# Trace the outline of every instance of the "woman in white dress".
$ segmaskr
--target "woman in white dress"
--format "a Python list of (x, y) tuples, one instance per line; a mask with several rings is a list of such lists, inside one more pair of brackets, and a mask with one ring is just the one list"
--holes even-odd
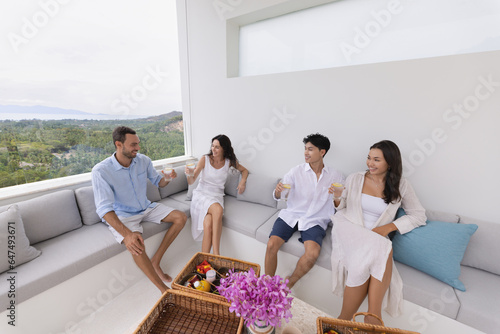
[(202, 252), (209, 253), (213, 246), (213, 254), (220, 255), (220, 242), (222, 230), (222, 220), (224, 204), (224, 188), (228, 173), (231, 167), (241, 172), (241, 179), (238, 185), (237, 189), (240, 194), (244, 192), (248, 175), (248, 170), (238, 162), (233, 149), (229, 138), (223, 134), (213, 137), (210, 153), (201, 157), (194, 171), (194, 176), (189, 176), (186, 166), (187, 181), (189, 185), (193, 184), (200, 174), (200, 180), (198, 186), (193, 192), (190, 211), (192, 223), (192, 234), (194, 239), (198, 241), (202, 238)]
[[(402, 161), (399, 149), (392, 141), (384, 140), (373, 145), (370, 149), (367, 159), (368, 170), (349, 175), (346, 181), (345, 189), (331, 187), (330, 192), (334, 194), (334, 205), (338, 211), (332, 218), (332, 284), (334, 293), (343, 297), (343, 304), (339, 319), (351, 320), (363, 301), (368, 295), (368, 312), (381, 317), (382, 307), (392, 316), (400, 315), (402, 304), (402, 280), (393, 264), (392, 251), (392, 243), (388, 237), (389, 233), (398, 230), (402, 235), (417, 227), (425, 224), (426, 219), (425, 212), (409, 182), (402, 175)], [(396, 212), (401, 206), (407, 214), (395, 220)], [(379, 324), (375, 317), (365, 316), (365, 322)]]

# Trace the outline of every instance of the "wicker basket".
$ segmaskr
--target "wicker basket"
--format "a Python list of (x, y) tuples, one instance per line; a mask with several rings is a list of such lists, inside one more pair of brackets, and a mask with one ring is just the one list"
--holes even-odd
[[(354, 315), (352, 321), (345, 320), (332, 318), (322, 317), (317, 318), (317, 334), (323, 334), (331, 329), (343, 334), (360, 334), (375, 333), (398, 334), (418, 334), (420, 333), (394, 328), (385, 327), (382, 319), (371, 313), (359, 312)], [(359, 315), (369, 315), (378, 318), (382, 325), (376, 325), (364, 323), (356, 322), (355, 319)]]
[(229, 304), (215, 300), (175, 290), (169, 289), (163, 294), (161, 298), (138, 327), (134, 333), (136, 334), (183, 333), (204, 333), (241, 334), (243, 331), (243, 319), (236, 316), (234, 312), (229, 313)]
[(191, 259), (173, 281), (172, 286), (173, 290), (181, 290), (193, 294), (225, 302), (227, 302), (226, 298), (216, 294), (197, 290), (190, 287), (187, 287), (181, 284), (182, 279), (191, 273), (196, 272), (196, 266), (203, 262), (205, 260), (212, 265), (215, 270), (225, 267), (230, 269), (234, 269), (247, 271), (252, 267), (258, 277), (260, 274), (260, 266), (259, 264), (247, 262), (232, 258), (215, 255), (207, 253), (197, 252)]

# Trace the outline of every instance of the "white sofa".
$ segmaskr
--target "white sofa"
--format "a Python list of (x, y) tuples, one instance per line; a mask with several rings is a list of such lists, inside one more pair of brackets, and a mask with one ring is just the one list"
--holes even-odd
[[(35, 249), (41, 251), (41, 255), (30, 261), (16, 267), (16, 303), (20, 303), (60, 283), (125, 250), (124, 246), (117, 243), (96, 214), (92, 188), (88, 186), (72, 190), (63, 190), (17, 203), (27, 237)], [(460, 279), (466, 286), (466, 292), (459, 291), (436, 279), (409, 266), (395, 262), (404, 282), (404, 298), (415, 303), (487, 333), (496, 333), (500, 325), (500, 262), (498, 258), (500, 251), (500, 223), (491, 223), (447, 213), (427, 211), (428, 218), (457, 224), (473, 223), (480, 226), (471, 239), (462, 262)], [(230, 176), (226, 184), (225, 211), (223, 219), (223, 226), (253, 238), (263, 243), (264, 248), (279, 210), (277, 203), (272, 197), (272, 192), (279, 178), (250, 173), (245, 194), (237, 194), (238, 175)], [(188, 186), (182, 167), (178, 167), (177, 173), (179, 177), (166, 187), (159, 189), (149, 183), (148, 198), (176, 208), (189, 215)], [(316, 265), (330, 270), (331, 246), (330, 227), (326, 234), (322, 249)], [(8, 273), (0, 273), (0, 304), (5, 310), (10, 303)], [(304, 248), (295, 235), (281, 250), (299, 257), (303, 254)], [(144, 238), (166, 231), (171, 224), (144, 223)], [(8, 209), (11, 205), (0, 207), (0, 214)]]

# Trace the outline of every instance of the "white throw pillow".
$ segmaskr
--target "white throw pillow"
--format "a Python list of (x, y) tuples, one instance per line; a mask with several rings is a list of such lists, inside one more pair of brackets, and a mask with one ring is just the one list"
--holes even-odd
[(0, 213), (0, 272), (12, 270), (16, 267), (37, 257), (42, 253), (38, 250), (31, 246), (29, 241), (25, 234), (24, 225), (17, 205), (11, 205), (7, 211)]

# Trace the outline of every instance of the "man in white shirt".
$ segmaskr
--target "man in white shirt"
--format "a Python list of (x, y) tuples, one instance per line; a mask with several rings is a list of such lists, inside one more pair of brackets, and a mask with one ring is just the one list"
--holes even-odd
[(277, 185), (273, 195), (275, 199), (279, 199), (284, 189), (283, 185), (287, 184), (291, 186), (287, 199), (287, 208), (280, 211), (279, 216), (275, 222), (268, 241), (265, 258), (265, 275), (274, 276), (277, 268), (277, 254), (282, 245), (298, 230), (302, 236), (298, 239), (304, 244), (305, 253), (299, 260), (293, 273), (288, 278), (288, 287), (292, 288), (298, 280), (306, 274), (314, 265), (319, 255), (328, 224), (331, 222), (330, 218), (335, 212), (332, 195), (328, 193), (332, 183), (338, 182), (343, 184), (344, 176), (336, 170), (324, 165), (323, 159), (330, 147), (330, 142), (328, 138), (320, 134), (312, 134), (303, 139), (305, 146), (305, 163), (292, 168)]

